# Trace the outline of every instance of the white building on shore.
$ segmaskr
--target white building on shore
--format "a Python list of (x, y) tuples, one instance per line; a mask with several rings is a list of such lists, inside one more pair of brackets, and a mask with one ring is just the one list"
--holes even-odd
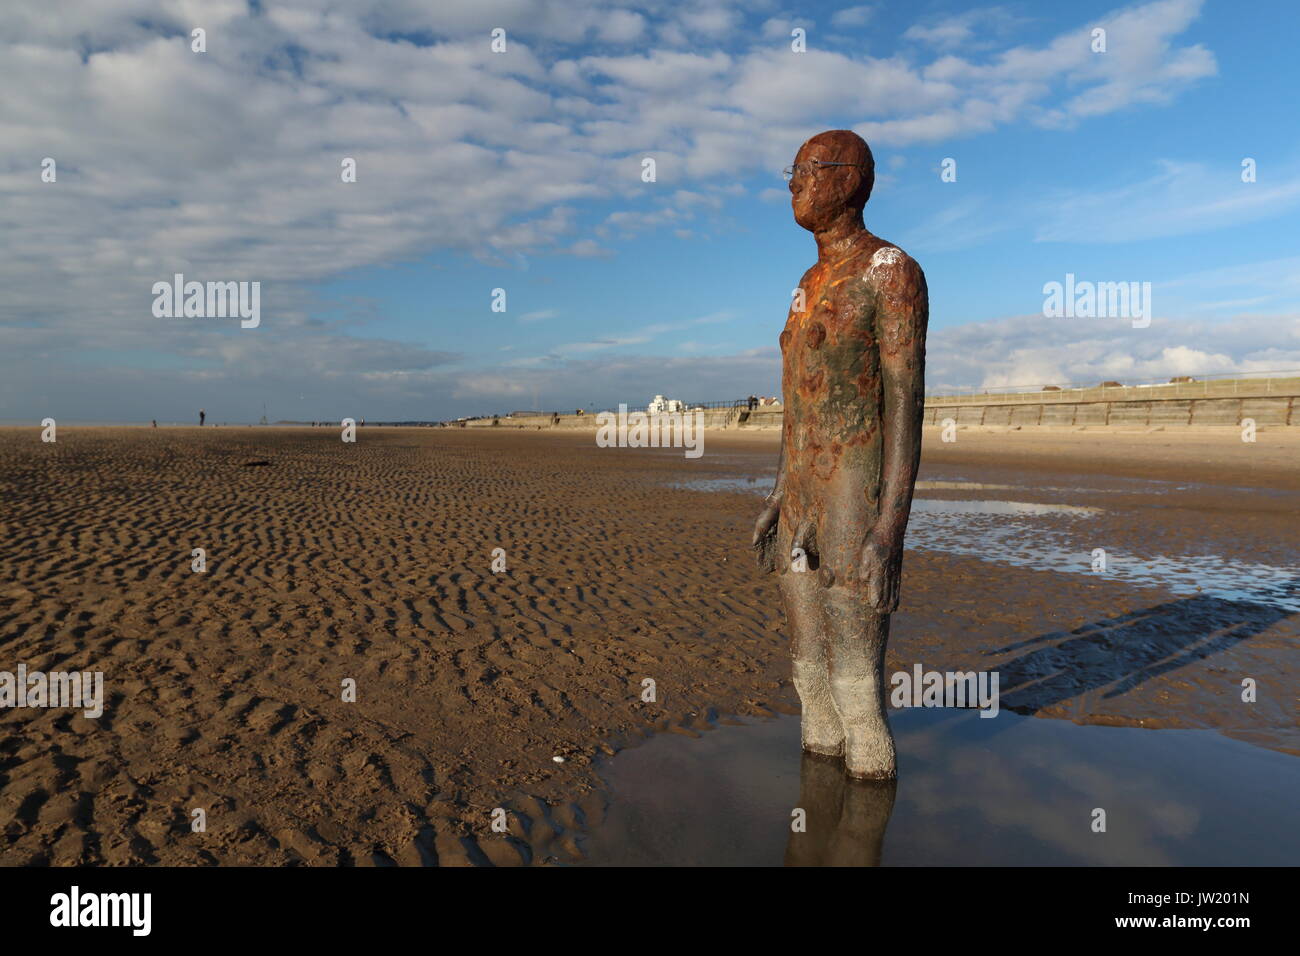
[(684, 404), (681, 400), (671, 399), (667, 399), (662, 395), (656, 395), (648, 405), (646, 410), (649, 415), (678, 413), (685, 410)]

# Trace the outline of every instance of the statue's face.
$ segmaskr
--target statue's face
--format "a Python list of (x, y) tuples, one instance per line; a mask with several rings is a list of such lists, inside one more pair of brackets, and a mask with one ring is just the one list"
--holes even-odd
[(842, 215), (862, 186), (864, 171), (856, 166), (842, 166), (814, 168), (809, 165), (812, 161), (833, 162), (857, 162), (861, 159), (856, 150), (835, 142), (833, 136), (823, 134), (804, 143), (795, 157), (796, 172), (789, 185), (792, 197), (792, 209), (795, 220), (801, 227), (814, 232), (829, 225)]

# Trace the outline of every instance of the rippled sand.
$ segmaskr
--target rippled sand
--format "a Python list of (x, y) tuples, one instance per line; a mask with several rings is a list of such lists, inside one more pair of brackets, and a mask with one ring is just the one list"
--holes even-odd
[[(688, 477), (756, 474), (772, 466), (776, 436), (742, 440), (709, 437), (703, 459), (687, 461), (679, 450), (597, 449), (590, 434), (363, 428), (354, 446), (330, 429), (60, 429), (57, 444), (41, 444), (38, 429), (0, 429), (0, 669), (102, 670), (109, 702), (97, 721), (69, 709), (0, 710), (0, 863), (325, 864), (519, 863), (576, 857), (575, 832), (598, 824), (601, 805), (593, 758), (649, 731), (699, 727), (717, 714), (760, 715), (796, 707), (775, 583), (757, 573), (747, 547), (754, 496), (670, 487)], [(890, 667), (1002, 669), (1004, 706), (1039, 716), (1138, 726), (1212, 727), (1261, 745), (1300, 753), (1294, 719), (1296, 616), (1264, 604), (1207, 597), (921, 549), (907, 558), (903, 606), (894, 623)], [(1073, 495), (1068, 504), (1106, 509), (1091, 521), (1117, 549), (1136, 554), (1153, 535), (1179, 547), (1285, 566), (1296, 555), (1295, 493), (1283, 467), (1252, 477), (1235, 464), (1191, 465), (1174, 450), (1145, 476), (1172, 483), (1159, 497), (1121, 466), (1059, 452), (1041, 461), (974, 438), (956, 449), (927, 445), (924, 479), (1008, 485), (1032, 492), (1085, 475), (1116, 486)], [(1260, 703), (1250, 708), (1235, 703), (1242, 674), (1260, 680)], [(514, 840), (490, 833), (493, 808), (507, 807)], [(191, 571), (191, 549), (206, 549), (207, 572)], [(492, 549), (504, 548), (508, 571), (491, 573)], [(190, 831), (192, 809), (206, 810), (207, 832)], [(657, 701), (641, 702), (643, 679), (656, 681)], [(344, 680), (356, 680), (356, 703), (341, 700)], [(1184, 475), (1209, 485), (1173, 491)], [(1269, 494), (1229, 490), (1254, 481)]]

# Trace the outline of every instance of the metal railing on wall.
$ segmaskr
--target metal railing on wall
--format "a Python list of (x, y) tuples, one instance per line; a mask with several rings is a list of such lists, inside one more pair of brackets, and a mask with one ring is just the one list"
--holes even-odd
[(1115, 401), (1167, 400), (1221, 397), (1284, 397), (1300, 395), (1300, 369), (1275, 372), (1223, 373), (1195, 377), (1192, 381), (1151, 380), (1131, 383), (1106, 383), (1095, 385), (1065, 385), (1007, 386), (1001, 388), (926, 394), (926, 405), (999, 404), (1024, 403), (1069, 403)]

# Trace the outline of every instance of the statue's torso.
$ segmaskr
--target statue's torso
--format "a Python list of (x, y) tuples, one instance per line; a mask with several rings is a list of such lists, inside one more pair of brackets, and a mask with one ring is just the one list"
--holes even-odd
[(877, 292), (869, 276), (874, 253), (889, 244), (867, 233), (845, 255), (811, 267), (802, 280), (805, 310), (799, 313), (793, 303), (781, 341), (783, 364), (785, 491), (782, 508), (782, 527), (786, 540), (802, 520), (815, 521), (822, 559), (838, 565), (861, 540), (861, 534), (877, 515), (882, 456), (880, 357), (876, 331)]

